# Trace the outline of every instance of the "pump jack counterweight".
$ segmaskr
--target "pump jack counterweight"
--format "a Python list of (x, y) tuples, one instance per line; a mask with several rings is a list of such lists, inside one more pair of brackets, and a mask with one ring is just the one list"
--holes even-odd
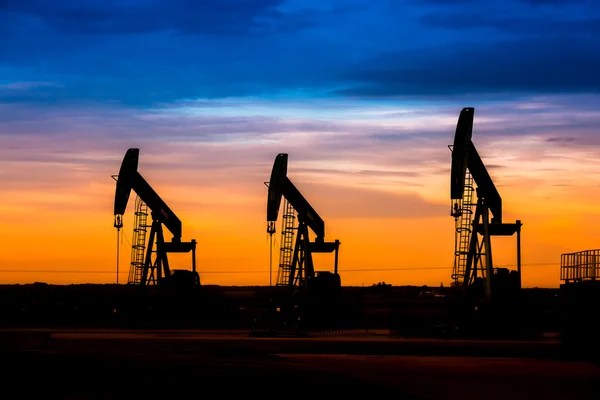
[[(114, 204), (114, 210), (115, 220), (114, 225), (119, 231), (123, 224), (122, 217), (125, 212), (132, 189), (146, 205), (151, 212), (152, 221), (150, 234), (144, 262), (142, 275), (139, 283), (142, 287), (154, 281), (159, 285), (171, 282), (188, 286), (200, 286), (200, 279), (196, 269), (196, 240), (192, 238), (190, 242), (181, 242), (182, 228), (181, 221), (147, 182), (138, 171), (139, 148), (130, 148), (126, 153), (118, 175), (112, 177), (117, 181)], [(167, 253), (187, 253), (192, 252), (192, 270), (170, 270)], [(163, 225), (170, 231), (173, 236), (171, 241), (164, 241)]]

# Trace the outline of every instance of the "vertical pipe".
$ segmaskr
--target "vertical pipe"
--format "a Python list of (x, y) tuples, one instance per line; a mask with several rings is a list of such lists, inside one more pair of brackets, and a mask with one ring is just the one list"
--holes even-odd
[(117, 246), (116, 273), (116, 284), (120, 283), (119, 282), (119, 248), (120, 248), (119, 244), (120, 232), (120, 228), (117, 228)]
[(270, 245), (269, 264), (269, 286), (272, 286), (272, 255), (273, 251), (272, 238), (272, 233), (270, 236)]
[(192, 248), (192, 272), (196, 273), (196, 243), (197, 243), (195, 239), (192, 239), (191, 242), (193, 243)]
[(521, 281), (521, 227), (522, 225), (521, 220), (517, 220), (516, 222), (518, 226), (517, 231), (517, 267), (519, 283), (519, 288), (523, 287), (522, 286)]
[(339, 249), (340, 241), (336, 239), (335, 242), (336, 246), (335, 251), (334, 272), (336, 275), (338, 272), (338, 253)]
[(491, 239), (489, 232), (489, 209), (485, 205), (483, 212), (483, 229), (484, 227), (483, 243), (485, 254), (485, 277), (486, 297), (488, 301), (492, 299), (492, 290), (491, 283), (492, 277), (494, 270), (492, 258)]

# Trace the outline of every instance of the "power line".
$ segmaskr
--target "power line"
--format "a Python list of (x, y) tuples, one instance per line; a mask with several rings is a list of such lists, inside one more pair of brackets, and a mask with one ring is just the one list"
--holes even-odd
[[(114, 274), (114, 271), (100, 270), (33, 270), (22, 270), (6, 269), (4, 270), (0, 270), (0, 273), (43, 273), (86, 274)], [(393, 271), (410, 271), (433, 270), (451, 270), (451, 267), (400, 267), (396, 268), (383, 268), (361, 269), (340, 269), (340, 273), (354, 272), (370, 272)], [(199, 271), (200, 274), (268, 274), (270, 271), (256, 270), (250, 270), (246, 271)], [(529, 264), (522, 264), (522, 267), (555, 266), (559, 266), (561, 263), (533, 263)], [(505, 264), (503, 265), (497, 265), (497, 267), (515, 267), (517, 264)], [(120, 274), (127, 274), (129, 271), (121, 271)]]

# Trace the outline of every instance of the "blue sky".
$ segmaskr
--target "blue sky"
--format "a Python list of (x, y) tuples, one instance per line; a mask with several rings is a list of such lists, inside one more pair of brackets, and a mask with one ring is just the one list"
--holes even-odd
[(0, 99), (7, 102), (110, 102), (141, 106), (187, 99), (255, 96), (270, 97), (326, 97), (340, 94), (358, 97), (381, 97), (394, 96), (431, 97), (499, 93), (509, 94), (595, 92), (599, 89), (600, 41), (600, 8), (595, 1), (526, 0), (450, 1), (435, 0), (380, 1), (334, 0), (313, 1), (241, 0), (56, 1), (4, 0), (0, 9), (0, 76), (3, 83)]
[(398, 163), (418, 169), (428, 164), (423, 160), (439, 160), (442, 171), (446, 169), (446, 143), (451, 143), (456, 117), (463, 106), (477, 106), (477, 138), (482, 149), (505, 141), (534, 140), (547, 144), (532, 149), (546, 157), (550, 145), (584, 149), (597, 144), (600, 69), (600, 6), (592, 0), (423, 0), (323, 0), (319, 1), (239, 0), (164, 0), (64, 1), (2, 0), (0, 10), (0, 134), (8, 159), (64, 160), (67, 172), (73, 157), (107, 166), (112, 153), (117, 161), (124, 146), (148, 146), (147, 152), (171, 147), (223, 143), (234, 152), (207, 159), (205, 167), (226, 162), (269, 163), (273, 152), (293, 150), (301, 160), (339, 165), (338, 173), (353, 163), (355, 170), (391, 170)]
[[(10, 213), (24, 206), (56, 209), (57, 204), (68, 205), (63, 212), (86, 209), (110, 214), (114, 183), (112, 179), (128, 146), (141, 148), (141, 164), (153, 183), (172, 188), (172, 207), (194, 215), (223, 205), (223, 192), (244, 194), (230, 203), (255, 208), (263, 219), (264, 187), (275, 154), (290, 152), (290, 170), (326, 218), (444, 218), (448, 206), (449, 152), (459, 111), (468, 105), (476, 108), (474, 140), (504, 197), (509, 216), (527, 205), (527, 213), (545, 215), (551, 209), (573, 212), (572, 206), (587, 212), (580, 222), (599, 214), (592, 204), (600, 163), (597, 155), (600, 145), (600, 4), (592, 0), (322, 0), (318, 1), (240, 0), (56, 0), (0, 0), (0, 182), (9, 200), (0, 209)], [(542, 258), (554, 244), (530, 242)], [(200, 197), (184, 195), (190, 185), (208, 195)], [(444, 229), (451, 243), (453, 220)], [(535, 200), (547, 205), (538, 209), (530, 206)], [(335, 206), (335, 193), (346, 206)], [(564, 187), (575, 197), (566, 201)]]

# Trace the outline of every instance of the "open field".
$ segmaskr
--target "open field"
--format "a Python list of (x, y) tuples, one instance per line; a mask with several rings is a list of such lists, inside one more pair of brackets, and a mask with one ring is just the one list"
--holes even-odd
[(359, 382), (367, 382), (394, 393), (407, 395), (422, 399), (449, 399), (474, 400), (483, 398), (487, 400), (554, 399), (597, 399), (600, 394), (600, 368), (591, 364), (581, 363), (571, 363), (531, 359), (459, 357), (408, 356), (309, 355), (286, 355), (283, 359), (303, 362), (303, 367), (311, 370), (342, 374)]
[[(448, 309), (451, 299), (447, 292), (418, 287), (390, 288), (344, 288), (346, 302), (353, 307), (346, 325), (330, 330), (308, 329), (309, 338), (285, 337), (249, 337), (253, 318), (263, 312), (272, 298), (278, 296), (277, 289), (206, 287), (191, 303), (179, 302), (172, 308), (160, 309), (162, 299), (158, 293), (141, 293), (138, 288), (110, 285), (75, 285), (69, 286), (24, 285), (0, 287), (0, 310), (3, 316), (0, 331), (0, 352), (6, 371), (2, 376), (7, 391), (56, 399), (183, 398), (198, 396), (281, 398), (320, 397), (377, 398), (389, 396), (400, 399), (530, 399), (600, 399), (600, 365), (587, 362), (565, 361), (556, 336), (525, 340), (475, 340), (416, 337), (407, 330), (390, 336), (392, 316), (406, 326), (435, 323)], [(541, 330), (552, 331), (557, 321), (557, 292), (549, 290), (524, 290), (523, 305)], [(188, 327), (165, 330), (161, 317), (177, 311)], [(152, 329), (144, 328), (149, 320), (154, 320)]]
[[(270, 299), (280, 299), (286, 288), (276, 287), (236, 287), (204, 286), (195, 295), (171, 301), (170, 307), (163, 306), (170, 300), (163, 297), (153, 287), (143, 291), (138, 287), (127, 285), (67, 285), (63, 286), (40, 284), (26, 285), (0, 285), (0, 327), (105, 328), (165, 328), (174, 319), (178, 319), (187, 328), (251, 329), (253, 320), (270, 307)], [(431, 288), (415, 286), (400, 287), (343, 287), (339, 308), (334, 314), (339, 317), (334, 328), (388, 329), (394, 324), (417, 326), (431, 326), (448, 315), (448, 311), (453, 305), (452, 290), (448, 288)], [(558, 319), (558, 290), (548, 289), (523, 289), (520, 309), (526, 310), (527, 320), (535, 324), (543, 332), (556, 331)]]
[[(549, 399), (594, 399), (600, 397), (600, 367), (594, 364), (553, 360), (551, 340), (523, 343), (514, 342), (452, 341), (416, 339), (392, 339), (382, 336), (367, 337), (295, 338), (249, 338), (241, 332), (228, 333), (191, 331), (170, 332), (150, 331), (144, 332), (96, 331), (3, 330), (0, 334), (5, 344), (2, 356), (4, 365), (11, 366), (2, 378), (19, 388), (25, 382), (31, 382), (26, 388), (49, 398), (100, 398), (105, 399), (151, 397), (184, 398), (212, 394), (222, 397), (242, 394), (249, 397), (271, 398), (331, 395), (374, 398), (393, 395), (400, 399), (502, 399), (544, 398)], [(524, 348), (537, 348), (539, 357), (534, 358), (535, 354)], [(470, 348), (474, 357), (465, 357)]]
[(139, 347), (153, 346), (202, 352), (236, 351), (246, 354), (309, 354), (410, 355), (509, 357), (532, 357), (553, 359), (560, 357), (560, 348), (555, 338), (531, 341), (477, 340), (390, 337), (383, 332), (367, 334), (363, 331), (312, 332), (310, 338), (285, 337), (267, 338), (254, 338), (248, 336), (248, 331), (210, 331), (188, 330), (174, 331), (82, 330), (10, 330), (2, 329), (0, 335), (4, 348), (40, 349), (62, 351), (84, 351), (89, 348), (114, 350), (121, 348), (126, 352)]

